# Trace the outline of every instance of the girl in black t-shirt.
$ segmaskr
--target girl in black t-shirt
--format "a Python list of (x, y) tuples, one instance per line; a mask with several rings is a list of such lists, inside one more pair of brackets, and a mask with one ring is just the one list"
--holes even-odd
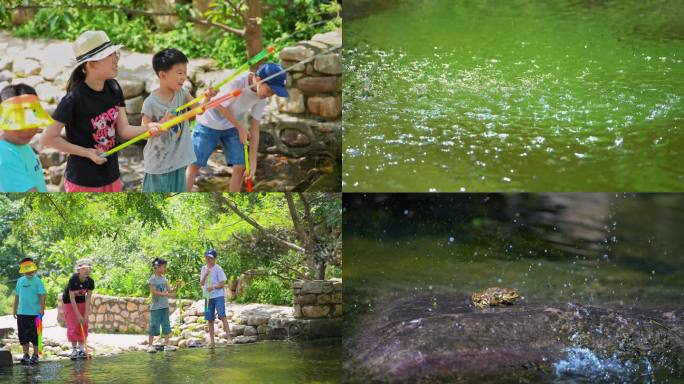
[[(74, 51), (76, 55), (76, 67), (72, 73), (67, 85), (67, 94), (60, 102), (53, 116), (56, 123), (46, 129), (40, 142), (47, 147), (52, 147), (69, 154), (65, 175), (64, 189), (68, 192), (116, 192), (122, 190), (117, 153), (105, 158), (99, 155), (115, 146), (117, 135), (124, 139), (130, 139), (149, 130), (153, 136), (157, 136), (159, 124), (151, 123), (144, 126), (131, 126), (126, 115), (123, 91), (115, 78), (118, 73), (118, 65), (120, 45), (113, 45), (103, 31), (86, 31), (78, 38), (74, 45)], [(60, 135), (63, 127), (66, 127), (66, 139)]]
[(72, 345), (71, 360), (87, 357), (84, 348), (85, 340), (88, 334), (88, 316), (90, 312), (90, 303), (92, 292), (95, 287), (94, 281), (90, 276), (92, 266), (92, 262), (88, 259), (78, 260), (75, 269), (76, 273), (73, 274), (64, 290), (62, 298), (65, 319), (67, 327), (67, 339)]

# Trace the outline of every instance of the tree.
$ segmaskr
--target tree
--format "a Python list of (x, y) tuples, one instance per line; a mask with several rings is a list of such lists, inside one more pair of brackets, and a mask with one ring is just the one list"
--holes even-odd
[(295, 194), (287, 192), (284, 195), (296, 237), (297, 241), (292, 241), (263, 226), (238, 207), (232, 196), (215, 192), (214, 197), (219, 210), (233, 212), (253, 227), (262, 235), (286, 248), (303, 255), (305, 259), (306, 270), (302, 271), (293, 266), (275, 262), (285, 269), (294, 272), (299, 278), (312, 279), (324, 279), (326, 268), (329, 264), (341, 266), (341, 247), (342, 239), (339, 218), (341, 214), (341, 203), (338, 195), (330, 194), (307, 194), (299, 193)]

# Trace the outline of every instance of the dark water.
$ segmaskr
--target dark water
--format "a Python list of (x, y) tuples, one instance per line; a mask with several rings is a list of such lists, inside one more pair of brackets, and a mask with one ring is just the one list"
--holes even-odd
[[(478, 194), (369, 195), (351, 194), (344, 197), (345, 211), (344, 273), (345, 283), (345, 336), (354, 332), (354, 325), (367, 316), (373, 316), (375, 305), (395, 299), (428, 294), (470, 295), (474, 291), (493, 286), (516, 288), (521, 295), (520, 302), (531, 304), (573, 303), (616, 308), (684, 308), (684, 227), (684, 195), (579, 194), (565, 195), (560, 194), (524, 195)], [(576, 350), (560, 367), (573, 374), (599, 369), (599, 375), (622, 364), (619, 360), (598, 360), (603, 368), (582, 364), (591, 360), (591, 351)], [(684, 379), (684, 372), (673, 373), (670, 367), (651, 367), (649, 381), (656, 372), (660, 380)], [(642, 367), (608, 377), (630, 381), (647, 369)], [(563, 381), (572, 377), (561, 375), (547, 378)], [(377, 218), (371, 222), (366, 217)]]
[(345, 26), (344, 185), (344, 191), (616, 191), (680, 191), (684, 189), (684, 170), (675, 164), (684, 156), (684, 56), (684, 5), (681, 0), (484, 0), (408, 0), (400, 1), (355, 1), (345, 5)]
[(207, 349), (180, 350), (175, 352), (151, 354), (143, 352), (128, 353), (112, 357), (94, 359), (90, 362), (80, 361), (74, 363), (70, 361), (46, 362), (34, 367), (16, 366), (12, 369), (0, 369), (0, 383), (34, 383), (38, 382), (65, 383), (134, 383), (138, 384), (207, 383), (338, 383), (341, 379), (341, 350), (339, 340), (319, 340), (310, 342), (261, 342), (254, 344), (218, 348), (213, 352)]

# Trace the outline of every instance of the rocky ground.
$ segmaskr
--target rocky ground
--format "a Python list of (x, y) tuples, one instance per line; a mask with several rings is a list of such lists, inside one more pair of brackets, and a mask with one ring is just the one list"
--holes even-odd
[[(216, 321), (216, 346), (224, 346), (230, 344), (252, 343), (260, 340), (298, 338), (311, 329), (308, 323), (313, 320), (294, 320), (292, 307), (261, 304), (236, 304), (230, 303), (227, 307), (227, 316), (229, 323), (230, 340), (226, 338), (227, 333), (220, 321)], [(207, 323), (203, 317), (204, 301), (198, 301), (183, 310), (183, 318), (181, 322), (178, 309), (171, 315), (172, 335), (169, 339), (170, 344), (182, 348), (194, 348), (205, 347), (209, 345)], [(88, 338), (89, 352), (95, 357), (107, 356), (132, 351), (147, 350), (147, 335), (129, 334), (111, 334), (91, 332)], [(66, 339), (66, 328), (60, 327), (56, 319), (57, 309), (46, 311), (43, 336), (44, 352), (42, 359), (48, 361), (68, 358), (71, 350), (71, 345)], [(23, 356), (16, 334), (16, 321), (10, 316), (2, 316), (0, 320), (0, 329), (7, 331), (1, 340), (2, 348), (10, 350), (16, 363)], [(339, 328), (341, 319), (319, 320), (317, 321)]]

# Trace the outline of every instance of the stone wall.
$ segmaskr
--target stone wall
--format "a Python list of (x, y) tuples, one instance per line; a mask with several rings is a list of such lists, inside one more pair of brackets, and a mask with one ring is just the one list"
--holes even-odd
[[(339, 52), (334, 52), (322, 56), (304, 65), (300, 65), (288, 74), (287, 85), (290, 94), (288, 98), (275, 98), (273, 107), (278, 110), (269, 114), (263, 124), (260, 150), (269, 153), (277, 152), (296, 157), (312, 153), (326, 153), (341, 161), (341, 124), (342, 102), (341, 86), (342, 64)], [(342, 44), (342, 32), (338, 31), (315, 35), (311, 40), (300, 42), (293, 46), (282, 49), (279, 54), (283, 67), (287, 68), (302, 60), (310, 58), (334, 46)]]
[[(146, 333), (149, 326), (150, 308), (149, 298), (118, 297), (93, 294), (91, 302), (91, 308), (88, 320), (90, 328), (108, 332)], [(62, 300), (58, 300), (58, 313), (57, 318), (58, 322), (61, 326), (65, 326)], [(177, 304), (177, 299), (169, 299), (170, 312), (175, 311)], [(188, 308), (194, 302), (191, 300), (183, 300), (184, 308)]]
[(301, 280), (293, 282), (294, 302), (294, 317), (308, 319), (331, 318), (342, 317), (342, 279), (332, 279), (330, 280)]

